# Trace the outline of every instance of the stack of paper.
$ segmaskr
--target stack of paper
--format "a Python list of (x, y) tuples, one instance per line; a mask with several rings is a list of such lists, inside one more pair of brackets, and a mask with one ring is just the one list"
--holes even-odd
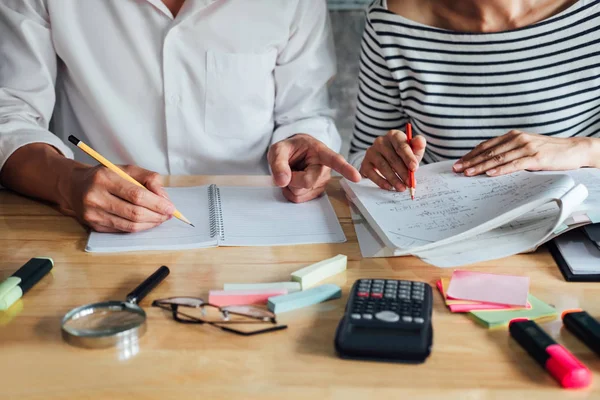
[(556, 310), (533, 296), (529, 292), (529, 277), (493, 274), (456, 270), (450, 280), (442, 279), (437, 284), (438, 288), (451, 312), (468, 312), (478, 322), (489, 328), (494, 328), (507, 325), (512, 319), (519, 318), (537, 319), (556, 316)]
[(345, 181), (340, 181), (353, 207), (352, 216), (363, 257), (382, 257), (414, 255), (431, 264), (440, 267), (454, 267), (486, 261), (535, 250), (542, 244), (567, 231), (600, 220), (600, 169), (587, 168), (557, 173), (524, 172), (491, 178), (486, 176), (468, 177), (452, 172), (452, 161), (424, 165), (417, 172), (418, 192), (414, 202), (407, 193), (383, 190), (367, 180), (357, 184)]

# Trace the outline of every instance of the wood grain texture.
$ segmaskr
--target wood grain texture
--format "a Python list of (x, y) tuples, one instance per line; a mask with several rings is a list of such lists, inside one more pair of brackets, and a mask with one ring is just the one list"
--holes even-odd
[[(432, 356), (420, 366), (339, 360), (333, 348), (334, 331), (345, 307), (349, 287), (361, 277), (421, 280), (433, 285), (440, 276), (450, 276), (452, 271), (433, 267), (415, 258), (362, 259), (345, 197), (335, 180), (327, 189), (348, 239), (346, 243), (292, 247), (216, 248), (189, 251), (116, 254), (88, 254), (83, 251), (88, 233), (76, 221), (59, 213), (49, 206), (4, 191), (0, 191), (0, 278), (5, 279), (32, 256), (51, 256), (55, 262), (54, 270), (8, 312), (0, 313), (0, 399), (111, 399), (132, 398), (155, 399), (347, 399), (358, 398), (505, 399), (600, 398), (599, 380), (600, 361), (589, 349), (562, 328), (559, 319), (542, 326), (591, 368), (595, 381), (590, 389), (568, 394), (509, 337), (506, 330), (488, 331), (466, 317), (448, 312), (436, 291), (434, 295), (434, 343)], [(250, 338), (238, 337), (207, 326), (180, 326), (158, 310), (149, 306), (152, 299), (178, 295), (207, 296), (208, 290), (221, 288), (225, 282), (263, 282), (289, 280), (290, 273), (304, 266), (340, 253), (348, 255), (348, 270), (326, 281), (342, 286), (345, 295), (340, 299), (281, 315), (280, 321), (290, 325), (287, 330)], [(60, 320), (69, 309), (86, 303), (123, 298), (138, 283), (162, 264), (170, 266), (171, 275), (141, 303), (148, 313), (148, 333), (141, 339), (139, 351), (133, 356), (114, 350), (84, 350), (71, 347), (61, 340)], [(531, 277), (531, 293), (561, 310), (581, 306), (594, 316), (600, 316), (600, 285), (593, 283), (566, 283), (551, 257), (544, 249), (534, 253), (471, 266), (472, 270), (525, 275)], [(269, 185), (269, 177), (171, 177), (169, 185), (182, 186), (212, 183), (234, 185)]]

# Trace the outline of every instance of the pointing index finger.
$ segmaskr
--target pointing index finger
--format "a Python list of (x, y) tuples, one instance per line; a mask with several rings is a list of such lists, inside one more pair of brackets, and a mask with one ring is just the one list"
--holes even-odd
[(345, 178), (354, 182), (358, 182), (362, 179), (360, 173), (339, 154), (328, 148), (324, 147), (318, 151), (318, 156), (321, 163), (322, 164), (338, 172)]

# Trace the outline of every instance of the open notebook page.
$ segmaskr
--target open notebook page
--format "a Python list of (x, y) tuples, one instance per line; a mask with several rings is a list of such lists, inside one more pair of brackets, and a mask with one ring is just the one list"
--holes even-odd
[(580, 169), (565, 171), (560, 171), (556, 172), (552, 171), (536, 172), (539, 174), (555, 174), (559, 173), (569, 175), (577, 183), (583, 184), (588, 189), (588, 196), (579, 209), (583, 211), (592, 211), (590, 210), (600, 211), (600, 169), (592, 168), (580, 168)]
[(331, 243), (344, 242), (346, 239), (330, 201), (326, 195), (305, 203), (295, 204), (285, 199), (280, 188), (262, 187), (219, 187), (220, 192), (225, 240), (220, 242), (220, 245), (239, 246), (260, 246), (302, 244)]
[(389, 245), (405, 251), (422, 247), (444, 240), (448, 240), (487, 224), (490, 230), (509, 221), (497, 221), (495, 226), (489, 226), (490, 222), (501, 216), (515, 218), (514, 210), (535, 202), (542, 202), (546, 199), (559, 198), (574, 185), (573, 180), (565, 175), (541, 175), (524, 172), (492, 178), (485, 176), (469, 177), (451, 172), (452, 161), (426, 165), (417, 171), (417, 197), (413, 202), (408, 194), (383, 190), (366, 180), (358, 184), (344, 182), (354, 193), (361, 213), (368, 219), (372, 226)]
[(180, 212), (188, 218), (195, 227), (191, 227), (178, 219), (174, 218), (151, 230), (136, 233), (116, 234), (91, 232), (85, 251), (94, 252), (117, 252), (143, 250), (172, 250), (198, 248), (216, 246), (218, 240), (211, 238), (209, 212), (208, 185), (198, 187), (166, 188), (170, 198)]

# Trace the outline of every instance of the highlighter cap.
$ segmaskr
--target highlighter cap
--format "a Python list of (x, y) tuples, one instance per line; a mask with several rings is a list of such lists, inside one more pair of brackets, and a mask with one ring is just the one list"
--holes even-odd
[(590, 370), (584, 365), (571, 353), (562, 346), (558, 344), (549, 346), (546, 350), (550, 357), (546, 363), (546, 368), (557, 381), (565, 388), (584, 388), (590, 385), (592, 378)]
[(6, 310), (13, 304), (20, 299), (23, 293), (22, 289), (18, 284), (21, 283), (21, 279), (14, 276), (7, 278), (4, 282), (0, 283), (0, 310)]

